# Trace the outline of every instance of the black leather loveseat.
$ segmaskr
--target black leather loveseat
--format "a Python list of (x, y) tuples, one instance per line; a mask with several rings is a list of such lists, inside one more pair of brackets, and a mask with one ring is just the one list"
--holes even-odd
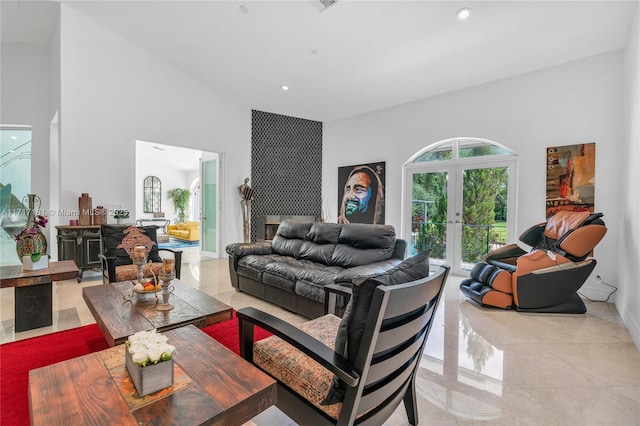
[(272, 242), (231, 244), (226, 247), (229, 258), (231, 281), (234, 288), (261, 298), (309, 318), (315, 318), (324, 314), (325, 285), (335, 283), (350, 284), (354, 277), (379, 274), (402, 262), (406, 251), (406, 241), (397, 238), (393, 227), (389, 225), (314, 223), (285, 220), (280, 225)]

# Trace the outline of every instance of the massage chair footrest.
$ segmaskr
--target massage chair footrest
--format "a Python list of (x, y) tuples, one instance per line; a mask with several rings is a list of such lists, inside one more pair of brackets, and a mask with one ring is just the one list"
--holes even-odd
[(461, 282), (460, 289), (464, 295), (482, 305), (496, 307), (504, 309), (511, 309), (513, 306), (513, 301), (511, 279), (511, 273), (495, 266), (484, 263), (479, 263), (475, 265), (470, 274), (470, 278)]

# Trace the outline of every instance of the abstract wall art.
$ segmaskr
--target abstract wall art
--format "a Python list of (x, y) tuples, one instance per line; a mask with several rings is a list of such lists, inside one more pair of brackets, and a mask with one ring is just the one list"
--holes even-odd
[(595, 142), (582, 144), (551, 147), (547, 148), (546, 202), (546, 217), (548, 218), (557, 212), (562, 210), (594, 212), (595, 166), (595, 157), (596, 153)]

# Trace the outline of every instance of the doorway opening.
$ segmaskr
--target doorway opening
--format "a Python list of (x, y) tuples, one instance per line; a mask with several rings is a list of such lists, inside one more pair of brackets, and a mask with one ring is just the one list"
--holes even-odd
[[(136, 199), (135, 220), (159, 220), (159, 217), (175, 225), (179, 219), (172, 200), (168, 198), (167, 192), (176, 188), (187, 190), (191, 194), (185, 214), (185, 220), (199, 222), (199, 256), (219, 257), (221, 236), (220, 225), (220, 213), (222, 206), (220, 183), (221, 155), (217, 153), (169, 145), (136, 140)], [(156, 176), (161, 183), (161, 213), (144, 213), (144, 179), (149, 176)]]

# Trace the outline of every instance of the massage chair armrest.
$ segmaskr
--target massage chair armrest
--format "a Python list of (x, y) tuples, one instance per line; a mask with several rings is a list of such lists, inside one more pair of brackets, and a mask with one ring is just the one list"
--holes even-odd
[(349, 361), (321, 342), (295, 326), (265, 312), (249, 307), (237, 310), (237, 317), (239, 322), (240, 342), (240, 354), (247, 361), (253, 363), (253, 344), (254, 326), (257, 326), (280, 338), (313, 359), (334, 374), (349, 386), (353, 387), (358, 384), (360, 376)]
[(528, 252), (521, 248), (516, 244), (509, 244), (494, 250), (490, 252), (484, 257), (483, 261), (486, 263), (492, 263), (492, 261), (497, 261), (514, 265), (515, 266), (517, 259), (521, 256), (526, 254)]
[(510, 244), (489, 252), (484, 258), (483, 262), (505, 270), (512, 273), (516, 271), (518, 259), (528, 253), (516, 244)]
[(267, 255), (272, 253), (272, 244), (269, 242), (261, 242), (259, 243), (235, 243), (227, 245), (226, 252), (231, 256), (238, 258), (249, 255)]

